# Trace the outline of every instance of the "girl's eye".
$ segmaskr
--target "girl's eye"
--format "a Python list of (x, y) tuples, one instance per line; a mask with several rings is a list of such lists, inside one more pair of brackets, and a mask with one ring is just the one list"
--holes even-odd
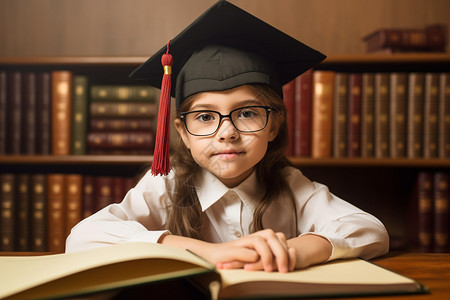
[(209, 122), (213, 120), (214, 120), (214, 115), (210, 113), (202, 113), (197, 115), (196, 120), (203, 122)]
[(238, 117), (241, 118), (251, 118), (257, 116), (257, 113), (255, 111), (248, 109), (240, 111)]

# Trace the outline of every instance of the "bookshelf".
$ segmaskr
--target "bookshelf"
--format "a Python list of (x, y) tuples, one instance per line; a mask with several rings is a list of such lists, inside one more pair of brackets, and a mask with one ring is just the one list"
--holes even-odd
[[(381, 219), (388, 229), (392, 238), (392, 249), (409, 249), (407, 242), (415, 224), (410, 223), (411, 199), (418, 173), (422, 171), (436, 172), (441, 171), (450, 173), (450, 158), (412, 158), (317, 158), (292, 156), (289, 160), (311, 179), (326, 184), (334, 194), (372, 213)], [(112, 175), (116, 176), (123, 175), (128, 177), (139, 176), (149, 167), (152, 159), (152, 155), (22, 155), (0, 154), (0, 174), (6, 173), (19, 174), (36, 174), (71, 173), (101, 176)], [(37, 72), (59, 70), (68, 70), (75, 74), (88, 76), (91, 84), (118, 84), (128, 85), (145, 84), (131, 81), (127, 76), (131, 71), (147, 59), (147, 57), (132, 56), (134, 57), (0, 57), (0, 70), (9, 71)], [(329, 70), (340, 72), (450, 72), (450, 54), (408, 54), (384, 55), (380, 54), (330, 55), (316, 70)]]

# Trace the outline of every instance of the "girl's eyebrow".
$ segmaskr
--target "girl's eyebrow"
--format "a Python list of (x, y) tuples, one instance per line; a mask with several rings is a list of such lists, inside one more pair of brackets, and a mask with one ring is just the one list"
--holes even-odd
[[(216, 105), (207, 103), (200, 103), (202, 104), (197, 104), (192, 106), (189, 111), (200, 110), (217, 110), (220, 108)], [(263, 105), (262, 101), (261, 101), (257, 99), (246, 99), (248, 100), (244, 100), (237, 102), (234, 106), (233, 104), (234, 108), (245, 107), (243, 106), (259, 105)]]

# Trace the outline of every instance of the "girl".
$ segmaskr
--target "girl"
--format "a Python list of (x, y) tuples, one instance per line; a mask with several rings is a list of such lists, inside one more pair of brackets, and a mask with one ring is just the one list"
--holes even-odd
[[(173, 68), (172, 77), (176, 78), (175, 94), (177, 107), (175, 126), (180, 138), (173, 154), (173, 168), (168, 175), (154, 177), (149, 171), (126, 196), (122, 203), (110, 205), (77, 225), (67, 240), (66, 251), (76, 251), (109, 244), (140, 241), (165, 244), (190, 250), (222, 268), (244, 268), (248, 270), (258, 270), (286, 272), (335, 259), (357, 257), (370, 258), (387, 253), (388, 237), (385, 228), (378, 219), (331, 194), (325, 186), (308, 180), (299, 170), (291, 166), (284, 154), (288, 143), (286, 111), (282, 98), (281, 86), (323, 59), (323, 55), (278, 31), (269, 25), (224, 1), (219, 1), (170, 43), (172, 55), (182, 68)], [(154, 64), (167, 49), (163, 48), (133, 73), (132, 77), (149, 78), (153, 85), (161, 83), (161, 75), (154, 81)], [(270, 43), (262, 44), (257, 32), (263, 32)], [(293, 65), (295, 70), (285, 69), (286, 65)]]

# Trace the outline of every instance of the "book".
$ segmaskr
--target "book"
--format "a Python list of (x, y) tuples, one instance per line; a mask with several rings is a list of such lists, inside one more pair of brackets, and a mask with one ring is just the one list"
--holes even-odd
[(107, 101), (102, 102), (90, 102), (90, 117), (101, 117), (106, 118), (111, 117), (116, 118), (120, 117), (133, 118), (147, 118), (151, 119), (156, 117), (157, 113), (157, 107), (156, 103), (150, 102), (127, 102), (125, 103), (121, 102)]
[(407, 158), (419, 158), (423, 157), (423, 119), (424, 97), (424, 90), (425, 86), (424, 79), (425, 78), (424, 73), (413, 72), (408, 74), (408, 97), (407, 120)]
[(389, 128), (390, 130), (389, 117), (389, 73), (376, 73), (374, 81), (375, 88), (374, 111), (374, 118), (375, 122), (374, 133), (375, 157), (378, 158), (385, 158), (389, 157), (389, 141), (390, 135)]
[(0, 298), (8, 297), (12, 299), (80, 297), (95, 293), (104, 292), (111, 296), (125, 288), (161, 283), (173, 280), (185, 279), (211, 299), (219, 299), (238, 297), (243, 298), (270, 297), (275, 298), (301, 296), (374, 295), (423, 293), (427, 291), (426, 287), (414, 280), (366, 261), (359, 259), (336, 261), (288, 273), (236, 270), (217, 270), (212, 264), (189, 251), (159, 244), (145, 243), (125, 243), (85, 251), (63, 254), (23, 257), (0, 257), (0, 268), (10, 272), (1, 272), (0, 279), (4, 287), (0, 292)]
[(30, 251), (42, 252), (47, 251), (48, 247), (47, 236), (47, 190), (47, 178), (45, 174), (31, 174), (30, 184), (31, 204), (31, 221), (30, 219), (31, 227), (31, 247)]
[(439, 76), (439, 100), (438, 107), (439, 105), (438, 128), (438, 152), (439, 158), (450, 158), (450, 73), (441, 73)]
[(7, 135), (8, 131), (7, 114), (7, 72), (0, 69), (0, 155), (3, 155), (7, 153)]
[(127, 132), (131, 131), (138, 132), (155, 132), (155, 126), (154, 120), (148, 119), (131, 119), (109, 118), (105, 119), (92, 117), (89, 122), (89, 127), (91, 132)]
[(16, 229), (15, 222), (16, 217), (15, 215), (16, 207), (14, 199), (15, 199), (16, 188), (16, 175), (8, 173), (3, 173), (5, 174), (0, 174), (0, 251), (15, 251), (15, 238), (16, 234), (15, 229)]
[(435, 172), (433, 180), (434, 187), (433, 192), (433, 239), (433, 252), (448, 252), (450, 243), (449, 242), (449, 209), (450, 195), (449, 190), (450, 178), (448, 173), (442, 172)]
[(72, 71), (52, 71), (51, 76), (52, 96), (52, 154), (57, 155), (69, 155), (71, 151), (71, 128), (72, 106)]
[(86, 140), (88, 120), (88, 116), (87, 112), (88, 108), (88, 80), (87, 76), (78, 75), (73, 77), (73, 87), (72, 104), (71, 145), (71, 154), (76, 155), (82, 155), (86, 154)]
[(80, 174), (66, 174), (65, 177), (66, 184), (65, 195), (65, 201), (66, 207), (65, 214), (65, 236), (69, 235), (72, 228), (82, 220), (82, 206), (83, 198), (82, 200), (83, 192), (83, 176)]
[(51, 94), (51, 77), (49, 72), (42, 72), (37, 74), (37, 91), (36, 98), (37, 106), (36, 139), (37, 143), (36, 148), (37, 154), (48, 155), (52, 153), (52, 141), (51, 137), (52, 125), (52, 113), (51, 109), (52, 105)]
[(362, 74), (358, 73), (350, 73), (349, 76), (348, 99), (348, 111), (347, 126), (348, 130), (347, 151), (347, 157), (361, 157), (361, 121), (362, 81)]
[(296, 117), (295, 114), (295, 80), (291, 80), (291, 81), (282, 86), (283, 100), (285, 104), (286, 109), (286, 113), (289, 141), (288, 146), (286, 150), (286, 155), (291, 157), (294, 153), (294, 141), (295, 137), (294, 128), (294, 121)]
[(366, 72), (362, 74), (362, 84), (361, 107), (361, 157), (366, 158), (370, 158), (374, 157), (374, 74)]
[(318, 158), (331, 157), (332, 151), (332, 128), (333, 106), (334, 81), (335, 73), (334, 71), (319, 71), (315, 70), (313, 74), (312, 126), (312, 137), (311, 154), (313, 158)]
[(47, 234), (48, 240), (48, 251), (57, 253), (61, 253), (65, 251), (66, 228), (65, 222), (66, 220), (66, 181), (65, 174), (58, 174), (48, 174), (47, 180), (48, 188), (47, 186), (48, 194), (47, 196), (48, 200), (48, 230)]
[(389, 142), (390, 148), (390, 158), (402, 158), (406, 156), (406, 118), (407, 96), (407, 74), (405, 73), (394, 72), (390, 74), (390, 110), (389, 108), (390, 138)]
[(8, 128), (7, 132), (8, 136), (7, 141), (8, 153), (18, 155), (22, 154), (23, 114), (23, 87), (22, 89), (23, 84), (22, 80), (23, 76), (22, 72), (17, 71), (9, 72), (8, 83)]
[(313, 69), (310, 69), (295, 79), (295, 88), (294, 107), (295, 111), (294, 126), (294, 133), (295, 137), (294, 142), (294, 156), (309, 157), (311, 154), (311, 117), (312, 95), (312, 77)]
[(87, 146), (89, 151), (97, 149), (111, 149), (115, 150), (128, 149), (148, 149), (149, 151), (153, 149), (154, 137), (153, 132), (132, 132), (89, 132), (87, 135)]
[(30, 229), (31, 229), (30, 224), (31, 217), (30, 216), (31, 206), (29, 186), (29, 174), (16, 174), (16, 200), (15, 198), (16, 205), (16, 245), (15, 250), (24, 252), (30, 250), (30, 236), (31, 238)]
[(23, 96), (22, 119), (23, 124), (22, 129), (23, 131), (21, 135), (22, 141), (22, 154), (32, 155), (36, 154), (37, 141), (36, 139), (37, 129), (36, 131), (37, 119), (37, 110), (36, 85), (37, 83), (36, 78), (36, 74), (32, 72), (27, 72), (23, 74)]
[(92, 85), (90, 91), (91, 101), (108, 101), (112, 100), (125, 101), (149, 101), (151, 102), (156, 100), (156, 93), (155, 88), (150, 86), (140, 85)]
[(417, 182), (418, 180), (417, 186), (418, 190), (417, 195), (417, 223), (417, 242), (418, 250), (422, 252), (430, 252), (432, 249), (433, 221), (432, 219), (433, 215), (433, 183), (432, 172), (422, 171), (418, 175)]
[(333, 106), (332, 113), (333, 111), (332, 122), (332, 156), (335, 158), (342, 158), (347, 156), (347, 140), (348, 132), (347, 127), (348, 89), (349, 75), (346, 73), (339, 72), (335, 73), (334, 82), (333, 102)]
[(423, 121), (424, 125), (423, 132), (423, 158), (438, 158), (438, 116), (439, 84), (439, 80), (438, 73), (426, 73), (425, 76), (424, 107), (423, 112)]

